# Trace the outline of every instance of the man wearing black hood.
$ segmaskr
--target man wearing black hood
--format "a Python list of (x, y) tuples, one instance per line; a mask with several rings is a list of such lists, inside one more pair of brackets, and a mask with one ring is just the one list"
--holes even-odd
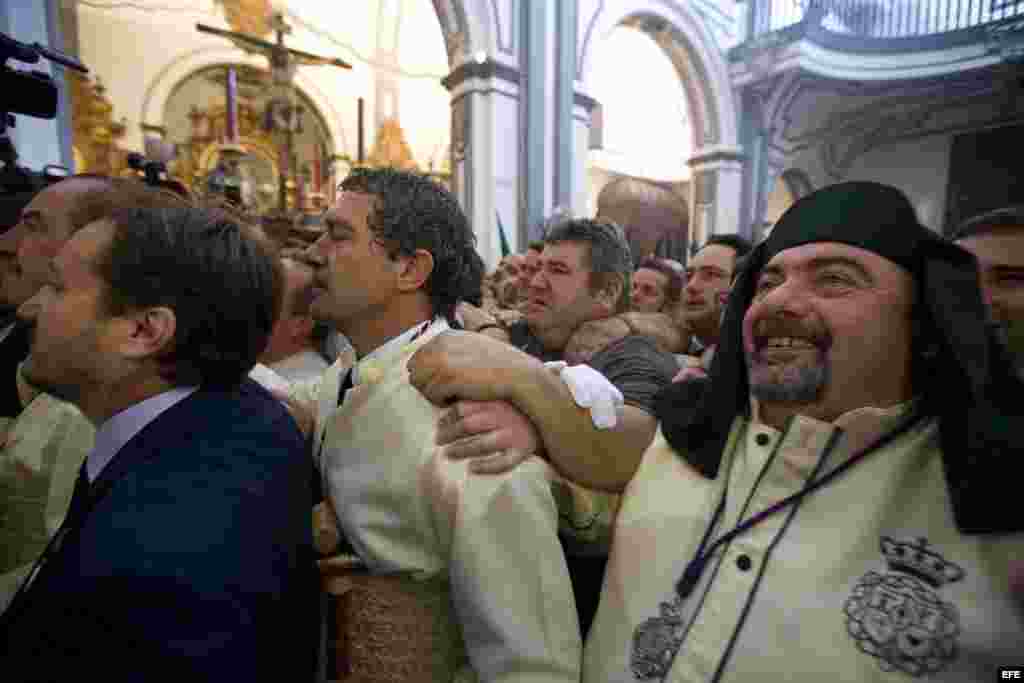
[(942, 681), (990, 681), (999, 667), (1018, 663), (1024, 648), (1024, 621), (1011, 596), (1012, 561), (1024, 555), (1024, 520), (1011, 501), (1020, 490), (1008, 475), (1011, 460), (1023, 452), (1019, 408), (999, 404), (998, 396), (1022, 395), (1003, 350), (988, 333), (974, 258), (920, 225), (906, 196), (890, 186), (856, 181), (827, 187), (800, 200), (781, 218), (770, 238), (755, 249), (733, 288), (709, 379), (672, 385), (660, 404), (661, 429), (624, 491), (600, 607), (584, 655), (584, 681), (672, 680), (677, 681), (894, 681), (923, 676)]
[[(622, 497), (601, 602), (584, 654), (583, 681), (894, 681), (917, 677), (950, 682), (993, 680), (999, 666), (1019, 665), (1024, 645), (1024, 617), (1012, 593), (1024, 547), (1024, 518), (1014, 502), (1021, 494), (1012, 461), (1024, 451), (1023, 412), (1000, 397), (1024, 396), (1024, 389), (986, 321), (974, 257), (920, 225), (907, 198), (893, 187), (858, 181), (827, 187), (798, 201), (749, 257), (732, 290), (709, 379), (672, 385), (659, 406), (660, 429), (633, 476), (621, 476)], [(568, 449), (550, 456), (560, 470), (611, 481), (613, 469), (587, 454)]]

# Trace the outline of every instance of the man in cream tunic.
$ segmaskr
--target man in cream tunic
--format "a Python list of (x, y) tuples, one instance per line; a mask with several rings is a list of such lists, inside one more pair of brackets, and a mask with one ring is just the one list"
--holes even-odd
[(38, 391), (23, 380), (19, 366), (16, 379), (19, 397), (25, 407), (17, 418), (3, 418), (0, 427), (0, 553), (0, 613), (17, 590), (51, 536), (59, 528), (67, 510), (79, 468), (93, 446), (96, 430), (75, 406)]
[(1023, 447), (1008, 407), (990, 403), (992, 386), (1013, 380), (1000, 350), (989, 345), (971, 257), (919, 226), (909, 202), (895, 189), (871, 183), (848, 183), (821, 190), (795, 204), (756, 253), (731, 299), (709, 384), (675, 385), (663, 411), (660, 431), (625, 490), (599, 611), (585, 650), (584, 681), (904, 681), (915, 679), (956, 682), (996, 680), (998, 666), (1019, 665), (1024, 648), (1024, 619), (1010, 592), (1012, 562), (1024, 556), (1021, 516), (1009, 507), (1008, 463)]
[[(955, 682), (996, 680), (998, 666), (1019, 666), (1024, 648), (1024, 616), (1010, 585), (1020, 592), (1024, 539), (1016, 465), (1023, 448), (1021, 408), (1000, 398), (1024, 393), (1004, 353), (986, 328), (974, 259), (920, 225), (908, 200), (897, 189), (873, 183), (845, 183), (820, 190), (797, 202), (751, 255), (732, 292), (709, 378), (675, 384), (658, 399), (659, 430), (637, 466), (628, 472), (574, 448), (548, 449), (553, 465), (576, 480), (623, 492), (601, 602), (584, 650), (584, 682), (905, 681), (915, 679)], [(414, 375), (431, 378), (432, 395), (452, 395), (464, 384), (442, 358), (421, 354), (413, 361)]]
[(557, 533), (557, 512), (548, 481), (548, 466), (537, 458), (498, 478), (469, 475), (465, 463), (449, 460), (434, 444), (439, 411), (409, 384), (406, 361), (421, 345), (446, 332), (461, 292), (470, 290), (467, 264), (473, 246), (472, 233), (454, 198), (426, 178), (389, 170), (357, 170), (343, 184), (338, 204), (325, 214), (326, 232), (306, 254), (317, 266), (312, 314), (348, 336), (359, 360), (349, 371), (343, 358), (334, 364), (314, 390), (317, 398), (316, 454), (327, 492), (346, 538), (373, 573), (400, 573), (447, 577), (472, 671), (483, 681), (579, 681), (581, 643), (571, 587)]

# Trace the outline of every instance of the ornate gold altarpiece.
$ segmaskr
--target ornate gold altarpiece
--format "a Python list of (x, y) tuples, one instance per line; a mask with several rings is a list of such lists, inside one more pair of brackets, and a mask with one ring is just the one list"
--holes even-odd
[(105, 89), (99, 79), (92, 80), (87, 76), (69, 68), (64, 72), (69, 88), (72, 119), (72, 140), (75, 171), (111, 175), (121, 175), (128, 169), (126, 159), (128, 152), (117, 144), (125, 135), (126, 127), (124, 121), (115, 121), (113, 117), (113, 106), (105, 95)]

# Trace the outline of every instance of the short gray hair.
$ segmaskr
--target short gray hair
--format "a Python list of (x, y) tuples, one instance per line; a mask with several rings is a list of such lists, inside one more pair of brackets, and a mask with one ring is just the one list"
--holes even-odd
[(545, 244), (572, 243), (586, 244), (587, 248), (584, 255), (585, 265), (591, 270), (589, 282), (592, 293), (607, 285), (610, 274), (622, 277), (623, 287), (617, 307), (618, 312), (628, 310), (630, 303), (630, 288), (633, 263), (630, 248), (621, 227), (610, 221), (580, 218), (569, 218), (551, 227), (545, 238)]

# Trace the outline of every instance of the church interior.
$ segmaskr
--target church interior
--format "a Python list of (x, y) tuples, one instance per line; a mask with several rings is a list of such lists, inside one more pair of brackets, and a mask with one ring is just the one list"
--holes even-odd
[[(522, 251), (557, 215), (604, 216), (623, 225), (637, 259), (653, 254), (682, 261), (710, 235), (736, 233), (755, 240), (764, 237), (787, 206), (814, 189), (840, 180), (875, 179), (894, 183), (910, 196), (925, 225), (943, 232), (964, 214), (1006, 203), (1018, 191), (1007, 159), (979, 165), (974, 149), (984, 142), (997, 156), (1021, 134), (1020, 3), (984, 11), (956, 10), (946, 0), (829, 0), (821, 13), (806, 2), (707, 0), (665, 3), (640, 0), (585, 0), (525, 3), (508, 0), (368, 0), (333, 2), (305, 0), (19, 0), (25, 11), (0, 11), (0, 29), (58, 47), (88, 66), (88, 75), (47, 66), (62, 85), (66, 105), (54, 124), (27, 122), (16, 135), (35, 142), (27, 157), (82, 172), (136, 175), (128, 160), (133, 153), (164, 165), (169, 179), (194, 193), (227, 192), (249, 212), (309, 224), (331, 203), (337, 183), (356, 165), (396, 166), (426, 173), (452, 189), (471, 219), (483, 259), (492, 268), (507, 250)], [(916, 6), (927, 16), (946, 14), (944, 21), (895, 21)]]

